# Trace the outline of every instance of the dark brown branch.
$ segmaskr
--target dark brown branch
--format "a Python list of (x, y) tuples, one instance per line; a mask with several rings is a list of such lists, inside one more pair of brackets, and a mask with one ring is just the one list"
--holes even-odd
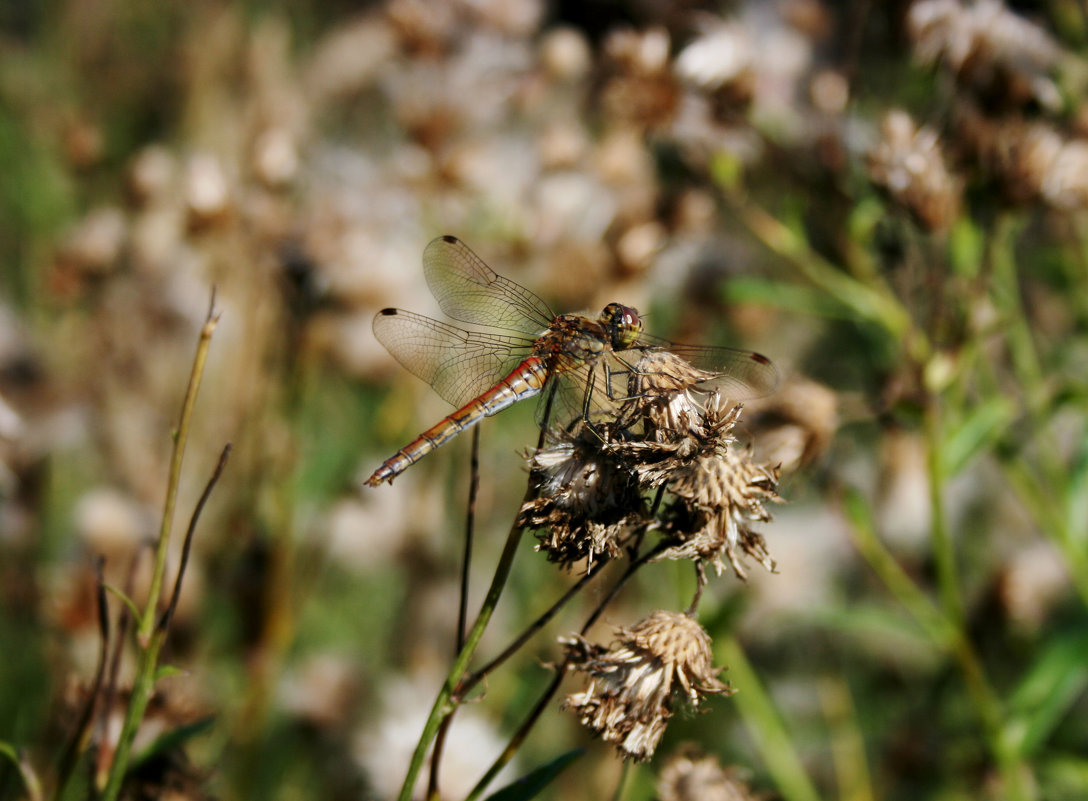
[[(196, 526), (203, 509), (223, 471), (233, 446), (228, 442), (224, 447), (220, 455), (218, 462), (195, 507), (184, 540), (181, 558), (170, 602), (161, 617), (158, 625), (159, 631), (165, 633), (169, 626), (179, 602), (181, 587), (188, 561)], [(212, 307), (214, 310), (214, 287), (212, 293)]]

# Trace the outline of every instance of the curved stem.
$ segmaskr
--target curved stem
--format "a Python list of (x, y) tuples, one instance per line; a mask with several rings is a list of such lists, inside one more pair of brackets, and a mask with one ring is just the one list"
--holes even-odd
[(182, 463), (193, 413), (211, 341), (219, 316), (215, 308), (215, 295), (213, 290), (209, 311), (201, 331), (180, 416), (178, 427), (175, 433), (165, 500), (149, 593), (144, 610), (138, 622), (137, 638), (140, 649), (139, 663), (117, 747), (102, 797), (104, 801), (114, 801), (118, 798), (129, 763), (132, 745), (137, 731), (153, 692), (159, 654), (165, 641), (166, 631), (158, 626), (156, 614), (162, 589)]
[[(412, 757), (398, 799), (402, 801), (410, 801), (415, 783), (424, 762), (428, 748), (434, 738), (443, 719), (451, 714), (456, 705), (452, 700), (454, 692), (463, 676), (496, 607), (509, 575), (524, 528), (518, 525), (515, 519), (509, 532), (492, 581), (473, 626), (466, 636), (464, 645), (453, 664), (442, 687), (438, 693)], [(535, 484), (531, 483), (522, 503), (529, 502), (536, 494)]]
[[(466, 797), (466, 801), (475, 801), (510, 760), (524, 741), (540, 716), (557, 691), (569, 666), (566, 660), (557, 668), (556, 673), (527, 717), (502, 752), (492, 764), (470, 793)], [(662, 542), (632, 563), (591, 613), (579, 632), (584, 635), (593, 625), (607, 606), (625, 584), (637, 571), (666, 547)]]
[(598, 562), (531, 624), (498, 655), (482, 667), (464, 679), (457, 689), (457, 694), (461, 697), (515, 653), (540, 630), (583, 588), (599, 573), (608, 562), (603, 560)]
[[(466, 512), (466, 521), (460, 582), (459, 605), (454, 654), (455, 658), (464, 646), (465, 631), (467, 624), (467, 609), (469, 589), (469, 580), (473, 548), (476, 501), (479, 487), (479, 451), (481, 426), (477, 425), (472, 430), (469, 490)], [(446, 738), (453, 719), (451, 714), (443, 719), (435, 738), (429, 773), (427, 798), (436, 799), (440, 797), (438, 786), (438, 775)]]

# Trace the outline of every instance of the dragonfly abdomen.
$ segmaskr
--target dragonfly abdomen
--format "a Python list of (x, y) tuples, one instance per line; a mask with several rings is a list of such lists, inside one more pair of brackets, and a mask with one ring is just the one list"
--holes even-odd
[(537, 394), (542, 390), (548, 374), (547, 366), (540, 357), (531, 356), (488, 391), (454, 412), (426, 431), (383, 463), (365, 482), (368, 486), (376, 486), (385, 481), (390, 481), (429, 452), (441, 446), (465, 430), (519, 401)]

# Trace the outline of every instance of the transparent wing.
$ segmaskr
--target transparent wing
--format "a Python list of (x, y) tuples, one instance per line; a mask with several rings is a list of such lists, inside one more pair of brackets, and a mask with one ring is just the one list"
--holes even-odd
[(481, 395), (509, 373), (531, 353), (532, 341), (524, 338), (466, 331), (418, 314), (398, 309), (386, 308), (374, 317), (373, 328), (375, 336), (401, 365), (428, 384), (445, 400), (459, 408)]
[(544, 301), (527, 289), (493, 271), (461, 241), (452, 236), (443, 236), (433, 240), (424, 251), (423, 258), (424, 273), (429, 287), (444, 313), (453, 319), (472, 324), (494, 327), (536, 336), (554, 322), (555, 316)]
[(768, 358), (755, 352), (724, 347), (685, 345), (672, 343), (666, 340), (644, 335), (639, 338), (638, 347), (651, 347), (665, 349), (684, 359), (696, 367), (715, 373), (714, 377), (699, 384), (699, 388), (707, 390), (717, 390), (730, 399), (738, 401), (748, 400), (772, 394), (777, 389), (780, 379), (778, 371)]

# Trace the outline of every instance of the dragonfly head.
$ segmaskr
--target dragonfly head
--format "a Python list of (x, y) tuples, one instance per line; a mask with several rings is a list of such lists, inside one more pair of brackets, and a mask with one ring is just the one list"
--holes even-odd
[(604, 308), (599, 317), (598, 322), (604, 327), (610, 338), (613, 350), (624, 350), (633, 347), (642, 331), (642, 322), (639, 314), (634, 308), (615, 303), (610, 303)]

